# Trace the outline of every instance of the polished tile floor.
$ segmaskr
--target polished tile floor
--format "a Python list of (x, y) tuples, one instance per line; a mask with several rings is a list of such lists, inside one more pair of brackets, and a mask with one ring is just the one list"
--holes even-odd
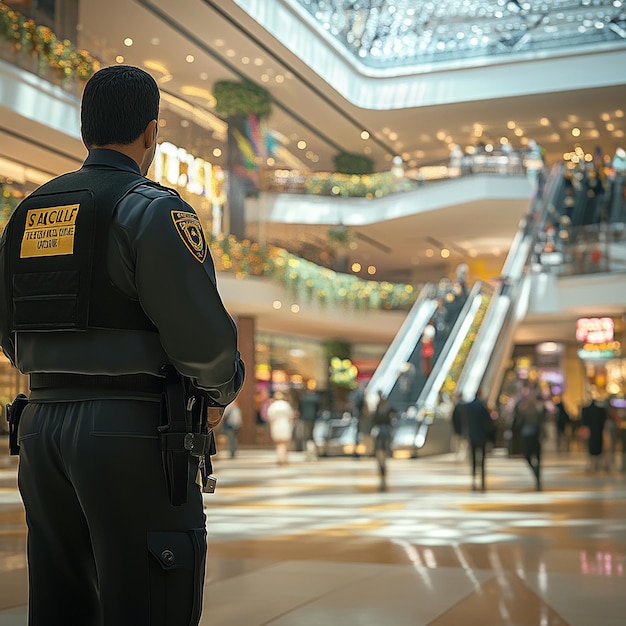
[[(618, 470), (589, 473), (585, 456), (579, 452), (560, 456), (547, 451), (544, 466), (544, 490), (536, 493), (530, 472), (522, 459), (510, 459), (496, 449), (488, 459), (487, 491), (472, 491), (467, 462), (451, 455), (413, 460), (392, 459), (389, 464), (389, 490), (379, 493), (374, 459), (328, 458), (308, 462), (301, 453), (292, 452), (288, 466), (277, 466), (271, 450), (242, 450), (237, 458), (218, 457), (214, 466), (219, 480), (216, 494), (205, 496), (210, 545), (202, 626), (612, 626), (626, 626), (626, 474)], [(0, 473), (0, 626), (25, 626), (27, 597), (24, 518), (15, 484), (15, 460), (2, 455)]]

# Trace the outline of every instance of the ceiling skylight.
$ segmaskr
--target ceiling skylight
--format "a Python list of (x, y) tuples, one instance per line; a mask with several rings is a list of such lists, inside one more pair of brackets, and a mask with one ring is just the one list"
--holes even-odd
[(298, 5), (304, 9), (303, 14), (310, 16), (315, 26), (333, 39), (347, 54), (370, 68), (383, 68), (413, 66), (445, 62), (475, 64), (565, 53), (626, 46), (626, 0), (543, 0), (536, 2), (520, 0), (291, 0), (292, 6)]

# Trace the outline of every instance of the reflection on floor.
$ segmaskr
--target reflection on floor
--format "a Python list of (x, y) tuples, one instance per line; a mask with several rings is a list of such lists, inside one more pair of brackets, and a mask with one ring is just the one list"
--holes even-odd
[[(584, 454), (546, 455), (543, 492), (534, 492), (531, 474), (522, 459), (508, 458), (497, 450), (488, 459), (487, 492), (472, 492), (467, 463), (450, 456), (390, 461), (388, 492), (379, 493), (374, 459), (328, 458), (307, 462), (300, 453), (292, 453), (289, 466), (276, 466), (273, 451), (242, 451), (237, 458), (218, 457), (214, 467), (219, 480), (216, 494), (205, 496), (210, 541), (203, 626), (310, 626), (343, 624), (351, 626), (625, 626), (626, 614), (626, 474), (618, 470), (589, 474)], [(4, 465), (0, 472), (0, 626), (25, 626), (27, 597), (24, 518), (16, 488), (14, 459), (1, 456)]]

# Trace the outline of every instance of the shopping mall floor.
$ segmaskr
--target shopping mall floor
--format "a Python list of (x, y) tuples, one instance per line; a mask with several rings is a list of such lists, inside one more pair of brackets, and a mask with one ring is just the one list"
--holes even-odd
[[(218, 457), (214, 467), (219, 480), (216, 493), (205, 497), (210, 542), (202, 626), (427, 626), (624, 626), (626, 622), (626, 474), (617, 469), (590, 474), (583, 452), (558, 455), (552, 451), (545, 453), (543, 491), (535, 491), (531, 474), (523, 459), (509, 458), (497, 450), (488, 457), (487, 491), (472, 491), (467, 462), (452, 455), (389, 461), (389, 490), (379, 493), (374, 459), (328, 458), (307, 461), (302, 453), (292, 452), (288, 466), (277, 466), (272, 450), (242, 450), (236, 458)], [(27, 596), (24, 517), (15, 483), (15, 459), (0, 456), (0, 544), (2, 552), (0, 578), (0, 626), (25, 626)]]

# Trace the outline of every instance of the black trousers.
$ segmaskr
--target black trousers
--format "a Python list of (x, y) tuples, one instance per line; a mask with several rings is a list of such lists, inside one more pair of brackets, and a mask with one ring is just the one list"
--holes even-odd
[(540, 488), (541, 484), (541, 443), (539, 437), (535, 435), (530, 436), (521, 436), (522, 448), (522, 453), (533, 473), (535, 477), (537, 488)]
[(478, 467), (480, 466), (481, 489), (485, 490), (485, 467), (486, 443), (479, 443), (470, 441), (472, 466), (472, 480), (474, 486), (474, 483)]
[(160, 420), (159, 401), (112, 399), (45, 403), (31, 402), (24, 411), (19, 429), (20, 457), (18, 481), (25, 508), (28, 528), (29, 626), (196, 626), (200, 620), (206, 551), (206, 532), (201, 491), (195, 482), (197, 467), (190, 456), (188, 502), (178, 508), (171, 505), (167, 494), (157, 431)]

